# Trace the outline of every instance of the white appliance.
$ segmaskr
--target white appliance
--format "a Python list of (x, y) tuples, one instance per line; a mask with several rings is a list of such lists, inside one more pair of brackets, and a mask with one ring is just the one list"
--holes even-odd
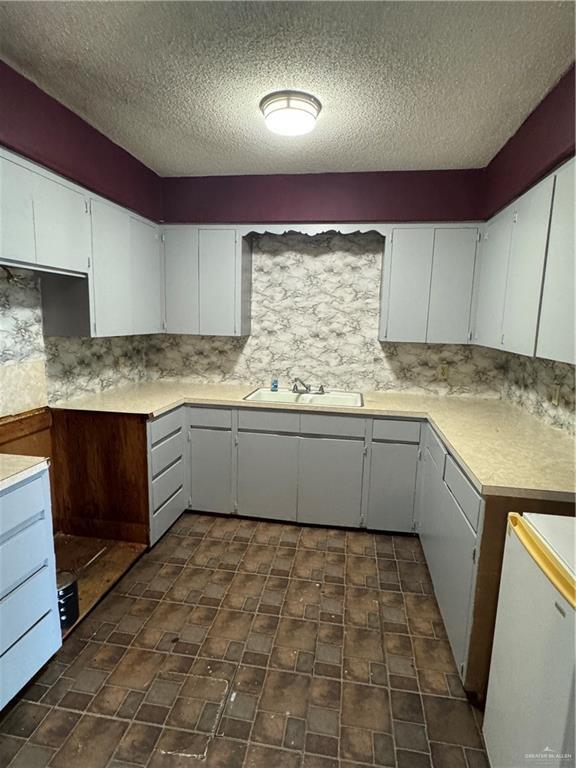
[(491, 768), (575, 768), (575, 655), (576, 558), (575, 549), (576, 522), (574, 518), (550, 515), (510, 513), (508, 523), (485, 715), (483, 730)]

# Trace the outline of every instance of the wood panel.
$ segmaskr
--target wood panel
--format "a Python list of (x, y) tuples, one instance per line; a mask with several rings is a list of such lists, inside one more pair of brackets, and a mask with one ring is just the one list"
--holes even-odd
[[(53, 455), (52, 436), (51, 430), (52, 424), (52, 418), (49, 408), (45, 407), (18, 414), (0, 418), (0, 453), (45, 457), (51, 459)], [(55, 482), (53, 466), (49, 467), (49, 473), (52, 499), (55, 493)]]
[(54, 506), (55, 527), (62, 532), (85, 536), (91, 536), (147, 544), (149, 540), (149, 517), (147, 467), (146, 417), (139, 415), (53, 409), (53, 458), (54, 474), (57, 479)]
[(575, 516), (575, 507), (573, 503), (532, 499), (486, 496), (484, 524), (481, 540), (477, 574), (467, 670), (464, 686), (471, 698), (480, 705), (484, 703), (487, 689), (504, 549), (508, 513), (513, 511), (521, 513), (531, 512), (547, 514)]

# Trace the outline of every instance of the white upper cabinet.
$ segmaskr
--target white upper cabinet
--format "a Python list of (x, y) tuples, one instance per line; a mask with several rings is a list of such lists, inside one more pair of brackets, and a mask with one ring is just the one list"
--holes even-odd
[(199, 285), (200, 289), (199, 302), (199, 331), (201, 335), (235, 335), (235, 310), (236, 294), (235, 290), (236, 280), (235, 268), (236, 260), (236, 231), (229, 229), (200, 229), (198, 235)]
[(34, 174), (33, 193), (36, 248), (36, 262), (40, 265), (64, 270), (88, 273), (91, 248), (90, 216), (87, 197), (81, 193), (38, 174)]
[(575, 316), (575, 196), (575, 163), (574, 159), (562, 166), (556, 175), (553, 207), (550, 227), (548, 251), (545, 270), (536, 356), (573, 364), (576, 363)]
[(476, 251), (477, 229), (473, 227), (463, 228), (453, 227), (398, 228), (393, 231), (390, 258), (384, 263), (380, 333), (380, 340), (438, 343), (466, 343), (469, 337), (470, 315)]
[(429, 343), (466, 343), (469, 339), (470, 317), (478, 230), (474, 228), (436, 228), (434, 238), (433, 259), (426, 340)]
[(554, 177), (550, 176), (523, 195), (514, 206), (514, 218), (508, 263), (501, 342), (501, 346), (504, 350), (530, 356), (534, 355), (541, 293), (554, 183)]
[(93, 199), (91, 203), (93, 252), (92, 279), (94, 310), (94, 322), (91, 334), (98, 336), (112, 336), (129, 335), (133, 333), (132, 270), (132, 262), (130, 250), (130, 215), (116, 206)]
[(165, 302), (166, 333), (178, 334), (199, 334), (198, 233), (198, 228), (189, 226), (167, 227), (164, 233)]
[(91, 247), (88, 199), (82, 191), (57, 181), (55, 177), (36, 172), (4, 157), (0, 157), (0, 259), (28, 264), (50, 269), (83, 273), (88, 273)]
[(0, 259), (4, 260), (36, 263), (32, 185), (32, 174), (20, 166), (0, 157)]
[(160, 243), (158, 229), (155, 225), (130, 217), (130, 255), (131, 287), (132, 321), (132, 334), (152, 334), (161, 332), (163, 328), (162, 307), (162, 273)]
[(430, 228), (393, 229), (389, 268), (384, 270), (389, 284), (384, 283), (380, 339), (391, 342), (395, 341), (426, 342), (426, 335), (434, 237), (434, 229)]
[(500, 348), (502, 341), (502, 326), (507, 273), (514, 214), (512, 208), (507, 208), (495, 217), (487, 224), (479, 253), (479, 267), (476, 288), (476, 314), (473, 341), (479, 345)]
[(247, 240), (240, 237), (236, 229), (228, 227), (215, 228), (186, 225), (174, 225), (164, 230), (165, 252), (165, 277), (166, 331), (170, 333), (182, 333), (221, 336), (239, 336), (248, 334), (250, 329), (251, 275), (251, 247)]

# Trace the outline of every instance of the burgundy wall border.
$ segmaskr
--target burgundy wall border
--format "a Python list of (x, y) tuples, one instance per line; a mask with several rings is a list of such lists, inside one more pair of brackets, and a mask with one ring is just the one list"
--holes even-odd
[(574, 65), (558, 82), (486, 168), (465, 170), (262, 175), (162, 178), (24, 77), (0, 61), (0, 143), (103, 196), (156, 221), (175, 223), (261, 223), (458, 221), (486, 219), (510, 202), (561, 162), (574, 154), (575, 110)]
[(576, 111), (575, 88), (575, 69), (573, 64), (556, 85), (525, 120), (518, 130), (502, 148), (485, 169), (484, 182), (484, 197), (485, 201), (482, 218), (487, 219), (525, 191), (541, 178), (575, 153), (575, 117)]
[(138, 160), (9, 66), (0, 61), (0, 144), (78, 183), (96, 193), (154, 220), (162, 220), (162, 179)]

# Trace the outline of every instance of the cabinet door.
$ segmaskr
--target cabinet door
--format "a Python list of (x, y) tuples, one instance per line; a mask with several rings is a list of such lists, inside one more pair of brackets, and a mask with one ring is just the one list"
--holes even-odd
[(200, 229), (198, 233), (199, 283), (199, 332), (203, 335), (234, 335), (236, 331), (235, 326), (236, 243), (236, 231), (227, 229)]
[(323, 525), (360, 526), (364, 447), (363, 441), (321, 438), (302, 438), (300, 443), (298, 480), (298, 521)]
[(296, 520), (298, 479), (298, 450), (299, 438), (294, 436), (254, 433), (240, 433), (238, 437), (238, 513), (243, 515), (282, 520)]
[(87, 273), (91, 251), (90, 217), (88, 206), (88, 198), (81, 193), (42, 176), (34, 173), (34, 189), (33, 194), (37, 263), (49, 267)]
[(548, 233), (554, 181), (553, 177), (549, 177), (521, 197), (515, 204), (515, 220), (513, 225), (504, 305), (504, 313), (502, 335), (502, 348), (508, 351), (530, 356), (534, 355)]
[(386, 443), (372, 443), (367, 526), (372, 529), (405, 532), (412, 531), (417, 466), (418, 460), (418, 445)]
[(432, 273), (428, 317), (427, 336), (426, 340), (430, 343), (465, 343), (468, 339), (478, 230), (473, 228), (451, 229), (435, 229)]
[(165, 261), (164, 259), (165, 280), (166, 329), (167, 333), (190, 334), (199, 334), (199, 291), (198, 268), (198, 230), (194, 227), (181, 226), (181, 227), (165, 229), (164, 237)]
[(36, 263), (32, 186), (33, 174), (20, 166), (0, 157), (0, 259), (32, 263)]
[(474, 332), (474, 340), (478, 345), (497, 348), (501, 348), (501, 340), (507, 272), (514, 212), (511, 208), (507, 208), (488, 223), (479, 252), (479, 269), (477, 286), (475, 327)]
[(426, 341), (426, 335), (432, 263), (434, 232), (432, 228), (419, 228), (417, 229), (394, 229), (391, 250), (391, 261), (387, 294), (388, 307), (383, 338), (387, 341), (399, 341), (422, 342)]
[(162, 283), (160, 247), (157, 228), (150, 224), (131, 218), (130, 223), (130, 253), (132, 281), (132, 334), (151, 334), (160, 332), (162, 328)]
[(92, 220), (93, 262), (93, 290), (95, 325), (95, 336), (113, 336), (128, 335), (132, 333), (132, 282), (130, 248), (130, 218), (128, 214), (113, 206), (93, 199), (91, 206)]
[(575, 242), (574, 238), (575, 216), (575, 161), (572, 160), (561, 168), (556, 177), (553, 205), (543, 289), (536, 356), (573, 364), (576, 363), (575, 314)]
[(191, 459), (191, 490), (192, 510), (221, 513), (232, 513), (232, 435), (230, 431), (224, 430), (201, 429), (193, 427), (191, 433), (190, 453)]
[(473, 595), (472, 591), (475, 570), (474, 553), (477, 537), (456, 501), (445, 484), (427, 449), (424, 461), (424, 479), (422, 513), (420, 523), (420, 537), (437, 599), (457, 666), (460, 674), (464, 673), (468, 649), (469, 624)]

